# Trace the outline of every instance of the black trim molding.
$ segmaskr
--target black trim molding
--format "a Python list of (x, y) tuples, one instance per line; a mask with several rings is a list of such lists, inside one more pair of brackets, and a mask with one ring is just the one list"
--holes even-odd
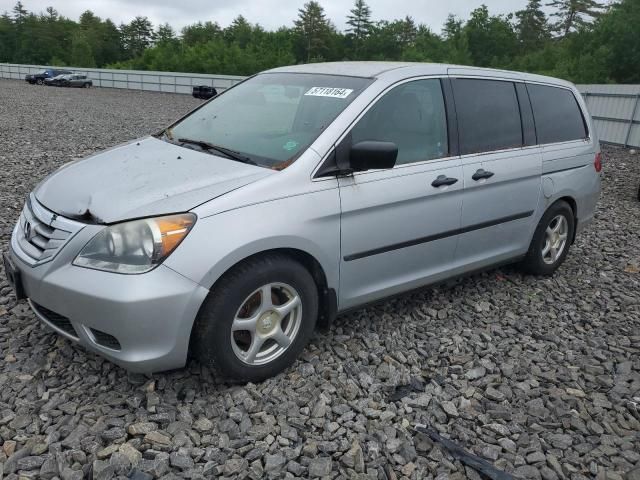
[(590, 166), (588, 164), (586, 165), (582, 165), (573, 167), (565, 168), (547, 172), (542, 172), (542, 176), (563, 172), (580, 169)]
[(348, 262), (384, 253), (438, 240), (482, 229), (517, 220), (527, 218), (533, 215), (534, 211), (528, 211), (518, 214), (512, 215), (481, 223), (457, 229), (451, 230), (428, 236), (395, 244), (390, 245), (362, 252), (344, 256), (344, 261)]

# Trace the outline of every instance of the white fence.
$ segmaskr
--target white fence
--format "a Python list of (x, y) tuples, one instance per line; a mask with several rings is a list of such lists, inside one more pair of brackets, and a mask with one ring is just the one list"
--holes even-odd
[(580, 85), (579, 88), (584, 97), (595, 124), (597, 132), (602, 142), (618, 145), (640, 147), (640, 85)]
[(79, 74), (85, 74), (93, 80), (94, 86), (102, 87), (132, 89), (175, 93), (192, 94), (192, 86), (201, 85), (213, 86), (220, 92), (246, 78), (238, 76), (197, 74), (170, 72), (144, 71), (66, 67), (52, 67), (44, 65), (28, 65), (0, 63), (0, 78), (23, 80), (26, 74), (32, 74), (47, 68), (63, 68)]
[[(618, 145), (640, 147), (640, 85), (579, 85), (578, 89), (582, 92), (595, 123), (595, 127), (602, 142)], [(190, 94), (193, 86), (200, 85), (212, 86), (221, 91), (232, 86), (246, 78), (239, 76), (217, 75), (165, 72), (104, 69), (95, 69), (64, 67), (77, 73), (88, 75), (93, 80), (94, 86)], [(55, 68), (42, 65), (27, 65), (0, 63), (0, 78), (17, 79), (23, 80), (25, 75), (35, 73), (45, 68)]]

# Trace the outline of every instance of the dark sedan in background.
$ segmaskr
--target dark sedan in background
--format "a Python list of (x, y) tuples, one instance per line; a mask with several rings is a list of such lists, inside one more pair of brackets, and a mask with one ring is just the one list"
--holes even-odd
[(45, 79), (55, 77), (59, 75), (68, 74), (72, 74), (73, 72), (68, 70), (60, 69), (45, 69), (34, 74), (30, 74), (25, 76), (25, 81), (31, 84), (35, 84), (42, 85), (45, 83)]

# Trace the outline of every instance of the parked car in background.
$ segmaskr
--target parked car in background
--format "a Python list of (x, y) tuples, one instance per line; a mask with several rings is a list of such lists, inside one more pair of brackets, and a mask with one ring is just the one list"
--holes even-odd
[(46, 78), (44, 80), (44, 84), (47, 86), (60, 86), (60, 84), (65, 78), (69, 78), (72, 76), (69, 74), (62, 74), (54, 77)]
[(60, 81), (59, 86), (66, 87), (89, 88), (93, 85), (91, 80), (86, 75), (75, 74), (64, 76)]
[(55, 77), (59, 75), (66, 74), (72, 74), (73, 72), (69, 70), (59, 69), (45, 69), (34, 74), (30, 74), (25, 76), (25, 80), (27, 83), (34, 84), (43, 85), (45, 80), (45, 79)]
[(575, 238), (593, 219), (600, 191), (601, 154), (593, 123), (580, 92), (570, 83), (549, 77), (507, 71), (433, 64), (370, 62), (341, 62), (281, 67), (254, 76), (220, 94), (155, 135), (127, 143), (60, 168), (41, 182), (30, 194), (12, 234), (9, 254), (4, 256), (5, 271), (18, 299), (27, 298), (36, 316), (60, 334), (131, 370), (150, 372), (184, 367), (189, 352), (233, 379), (259, 381), (291, 365), (312, 336), (316, 323), (327, 324), (339, 313), (399, 293), (500, 264), (518, 261), (526, 272), (551, 276), (564, 261)]
[(192, 90), (192, 97), (200, 99), (209, 99), (217, 95), (217, 91), (214, 87), (205, 85), (198, 86), (194, 86)]

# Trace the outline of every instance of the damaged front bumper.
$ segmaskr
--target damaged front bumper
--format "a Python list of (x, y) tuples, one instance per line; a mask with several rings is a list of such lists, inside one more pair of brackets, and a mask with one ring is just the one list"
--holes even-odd
[(163, 264), (146, 274), (128, 275), (104, 272), (72, 265), (73, 259), (86, 243), (103, 227), (96, 225), (88, 225), (76, 232), (54, 256), (43, 263), (29, 264), (18, 240), (21, 234), (19, 222), (13, 232), (9, 254), (11, 262), (19, 273), (22, 288), (36, 316), (55, 331), (69, 339), (131, 371), (148, 373), (182, 367), (186, 364), (191, 327), (208, 290)]

